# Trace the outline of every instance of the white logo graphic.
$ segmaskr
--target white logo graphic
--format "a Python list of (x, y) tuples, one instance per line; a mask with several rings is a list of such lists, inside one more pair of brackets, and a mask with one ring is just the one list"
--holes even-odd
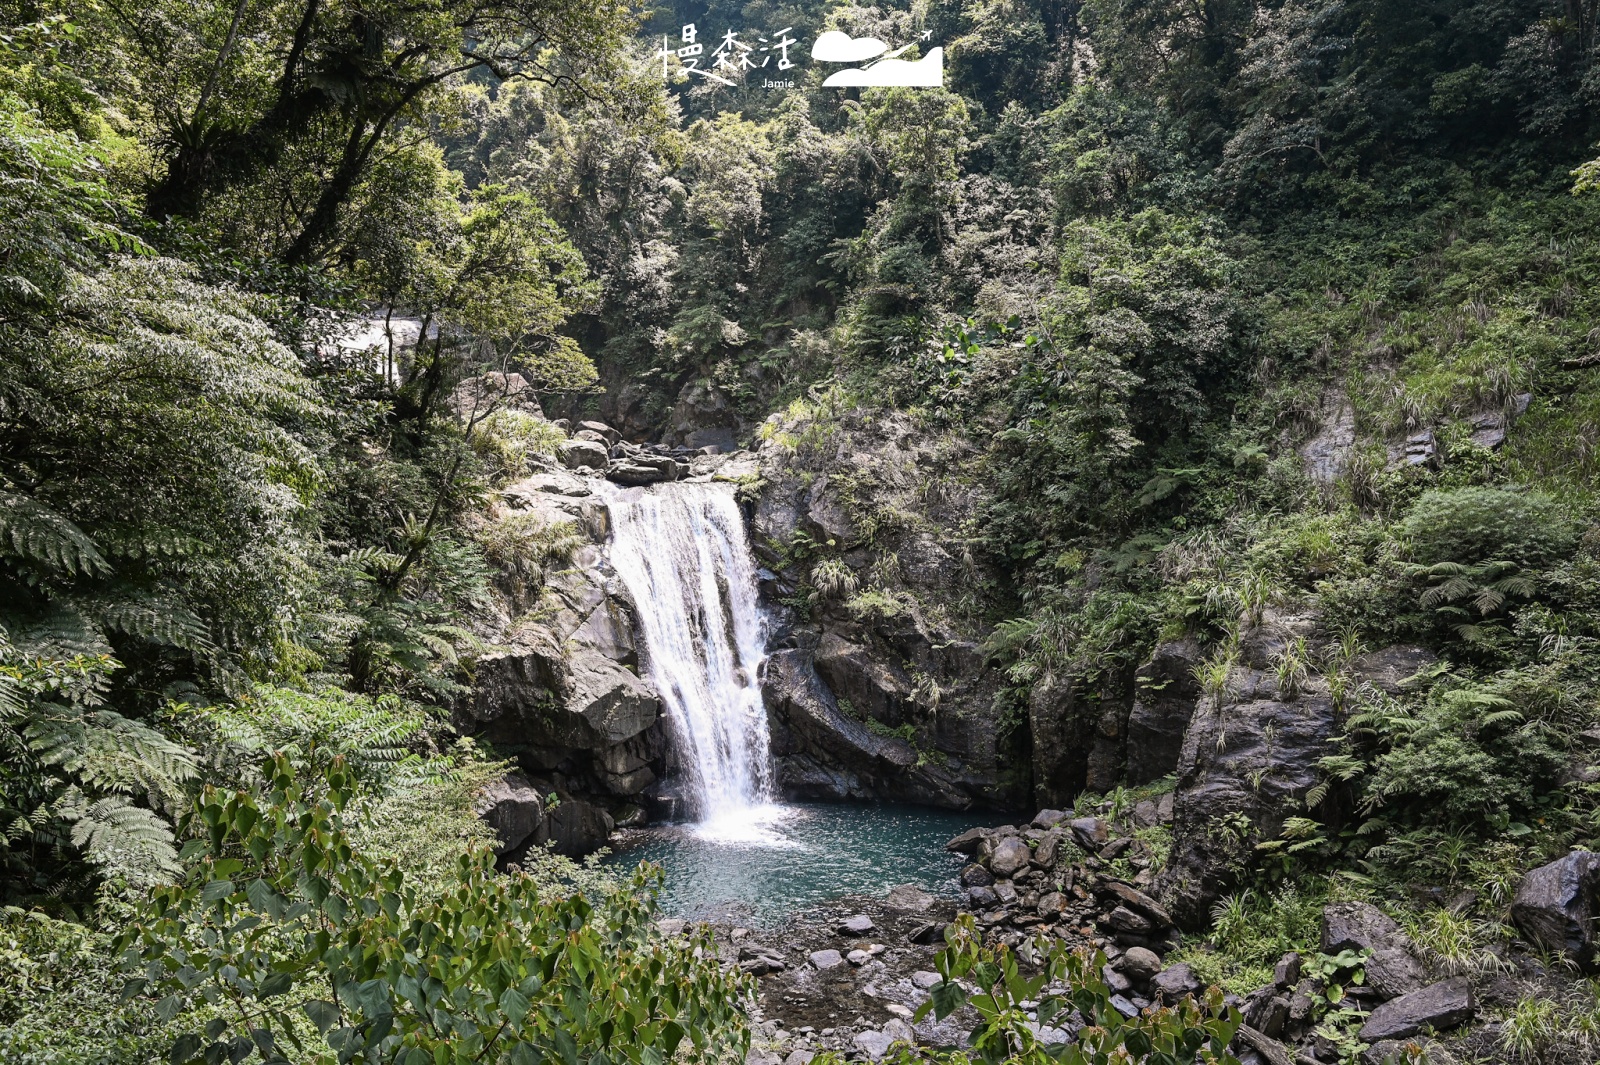
[(840, 31), (829, 31), (820, 35), (814, 43), (811, 54), (814, 60), (833, 63), (861, 63), (882, 56), (871, 64), (837, 71), (822, 83), (826, 87), (941, 87), (943, 83), (943, 47), (932, 47), (922, 59), (912, 61), (896, 58), (913, 46), (906, 45), (891, 51), (886, 43), (874, 37), (854, 38)]

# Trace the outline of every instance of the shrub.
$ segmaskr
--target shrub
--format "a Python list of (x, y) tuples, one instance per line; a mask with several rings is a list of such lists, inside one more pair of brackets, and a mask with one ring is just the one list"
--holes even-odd
[(1492, 561), (1507, 561), (1525, 568), (1538, 568), (1559, 559), (1575, 542), (1576, 529), (1554, 501), (1540, 494), (1501, 488), (1473, 487), (1447, 490), (1431, 490), (1421, 495), (1404, 519), (1404, 530), (1417, 561), (1425, 565), (1447, 562), (1471, 565)]
[(266, 796), (206, 788), (183, 825), (191, 871), (182, 882), (155, 890), (114, 944), (130, 977), (124, 997), (154, 996), (156, 1013), (167, 1020), (205, 1002), (217, 1013), (203, 1028), (180, 1034), (168, 1054), (172, 1063), (282, 1061), (290, 1045), (306, 1063), (381, 1062), (408, 1065), (492, 1061), (523, 1065), (544, 1061), (695, 1062), (743, 1057), (749, 1039), (741, 1010), (752, 990), (748, 977), (722, 969), (708, 933), (668, 940), (655, 928), (653, 874), (643, 867), (628, 885), (593, 897), (552, 892), (524, 873), (497, 874), (490, 849), (473, 846), (457, 859), (454, 882), (441, 891), (421, 890), (398, 863), (373, 859), (354, 846), (343, 817), (356, 781), (341, 759), (302, 780), (285, 757), (275, 757), (264, 769)]

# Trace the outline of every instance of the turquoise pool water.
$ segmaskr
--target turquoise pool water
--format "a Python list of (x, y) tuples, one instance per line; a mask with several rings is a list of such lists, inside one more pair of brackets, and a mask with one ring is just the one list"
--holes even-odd
[(665, 915), (695, 919), (725, 918), (770, 927), (787, 917), (844, 895), (884, 895), (894, 884), (913, 883), (935, 893), (956, 895), (962, 859), (943, 850), (947, 840), (971, 827), (997, 823), (1004, 818), (994, 813), (963, 813), (893, 805), (796, 804), (770, 807), (737, 825), (666, 825), (628, 831), (605, 860), (607, 867), (630, 868), (642, 860), (662, 865), (666, 878), (660, 904)]

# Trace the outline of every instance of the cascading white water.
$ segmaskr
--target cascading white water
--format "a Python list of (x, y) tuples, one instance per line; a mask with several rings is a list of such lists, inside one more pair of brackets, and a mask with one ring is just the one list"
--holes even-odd
[(696, 816), (716, 833), (737, 834), (772, 818), (772, 779), (769, 732), (759, 686), (759, 670), (764, 657), (764, 625), (758, 604), (756, 573), (737, 506), (728, 490), (711, 484), (675, 483), (608, 493), (613, 530), (610, 561), (636, 602), (642, 631), (646, 675), (659, 693), (691, 787)]

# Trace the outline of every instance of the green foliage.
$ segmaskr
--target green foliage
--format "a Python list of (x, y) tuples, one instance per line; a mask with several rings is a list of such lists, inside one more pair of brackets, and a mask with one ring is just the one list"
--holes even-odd
[(114, 944), (131, 976), (124, 997), (150, 996), (167, 1018), (201, 1000), (216, 1006), (216, 1019), (177, 1038), (168, 1057), (175, 1062), (204, 1061), (209, 1052), (274, 1062), (291, 1050), (311, 1061), (475, 1061), (487, 1054), (511, 1062), (604, 1055), (619, 1061), (714, 1060), (727, 1052), (742, 1054), (749, 1040), (738, 1007), (750, 990), (746, 978), (722, 970), (708, 940), (673, 941), (655, 931), (649, 873), (641, 869), (628, 888), (591, 901), (580, 894), (551, 895), (525, 874), (497, 875), (487, 849), (470, 849), (458, 857), (455, 883), (438, 895), (420, 892), (400, 867), (368, 857), (352, 847), (344, 819), (355, 782), (340, 758), (320, 773), (300, 775), (280, 756), (263, 769), (268, 788), (260, 800), (245, 792), (204, 791), (184, 825), (194, 869), (182, 883), (158, 889)]
[(1541, 568), (1561, 558), (1574, 545), (1575, 531), (1562, 509), (1553, 500), (1539, 494), (1499, 488), (1475, 487), (1450, 490), (1430, 490), (1421, 496), (1406, 515), (1403, 528), (1419, 564), (1452, 563), (1469, 566), (1501, 561), (1526, 569)]
[[(1180, 1006), (1151, 1009), (1129, 1019), (1117, 1010), (1100, 972), (1106, 960), (1100, 952), (1069, 951), (1061, 941), (1044, 938), (1024, 943), (1014, 955), (1007, 947), (984, 948), (970, 916), (962, 918), (946, 932), (947, 947), (936, 957), (935, 966), (942, 980), (931, 988), (929, 1000), (917, 1009), (918, 1019), (931, 1013), (941, 1021), (963, 1006), (970, 1006), (979, 1016), (965, 1050), (936, 1056), (949, 1063), (1054, 1062), (1084, 1065), (1116, 1055), (1186, 1063), (1211, 1062), (1227, 1065), (1236, 1061), (1226, 1048), (1241, 1023), (1237, 1010), (1223, 1006), (1221, 993), (1212, 988), (1201, 1004), (1188, 999)], [(1048, 1048), (1039, 1040), (1038, 1028), (1075, 1009), (1089, 1022), (1072, 1043)], [(915, 1060), (909, 1052), (902, 1051), (899, 1062)], [(1037, 1023), (1029, 1016), (1036, 1003)], [(1061, 985), (1065, 991), (1046, 990)]]

